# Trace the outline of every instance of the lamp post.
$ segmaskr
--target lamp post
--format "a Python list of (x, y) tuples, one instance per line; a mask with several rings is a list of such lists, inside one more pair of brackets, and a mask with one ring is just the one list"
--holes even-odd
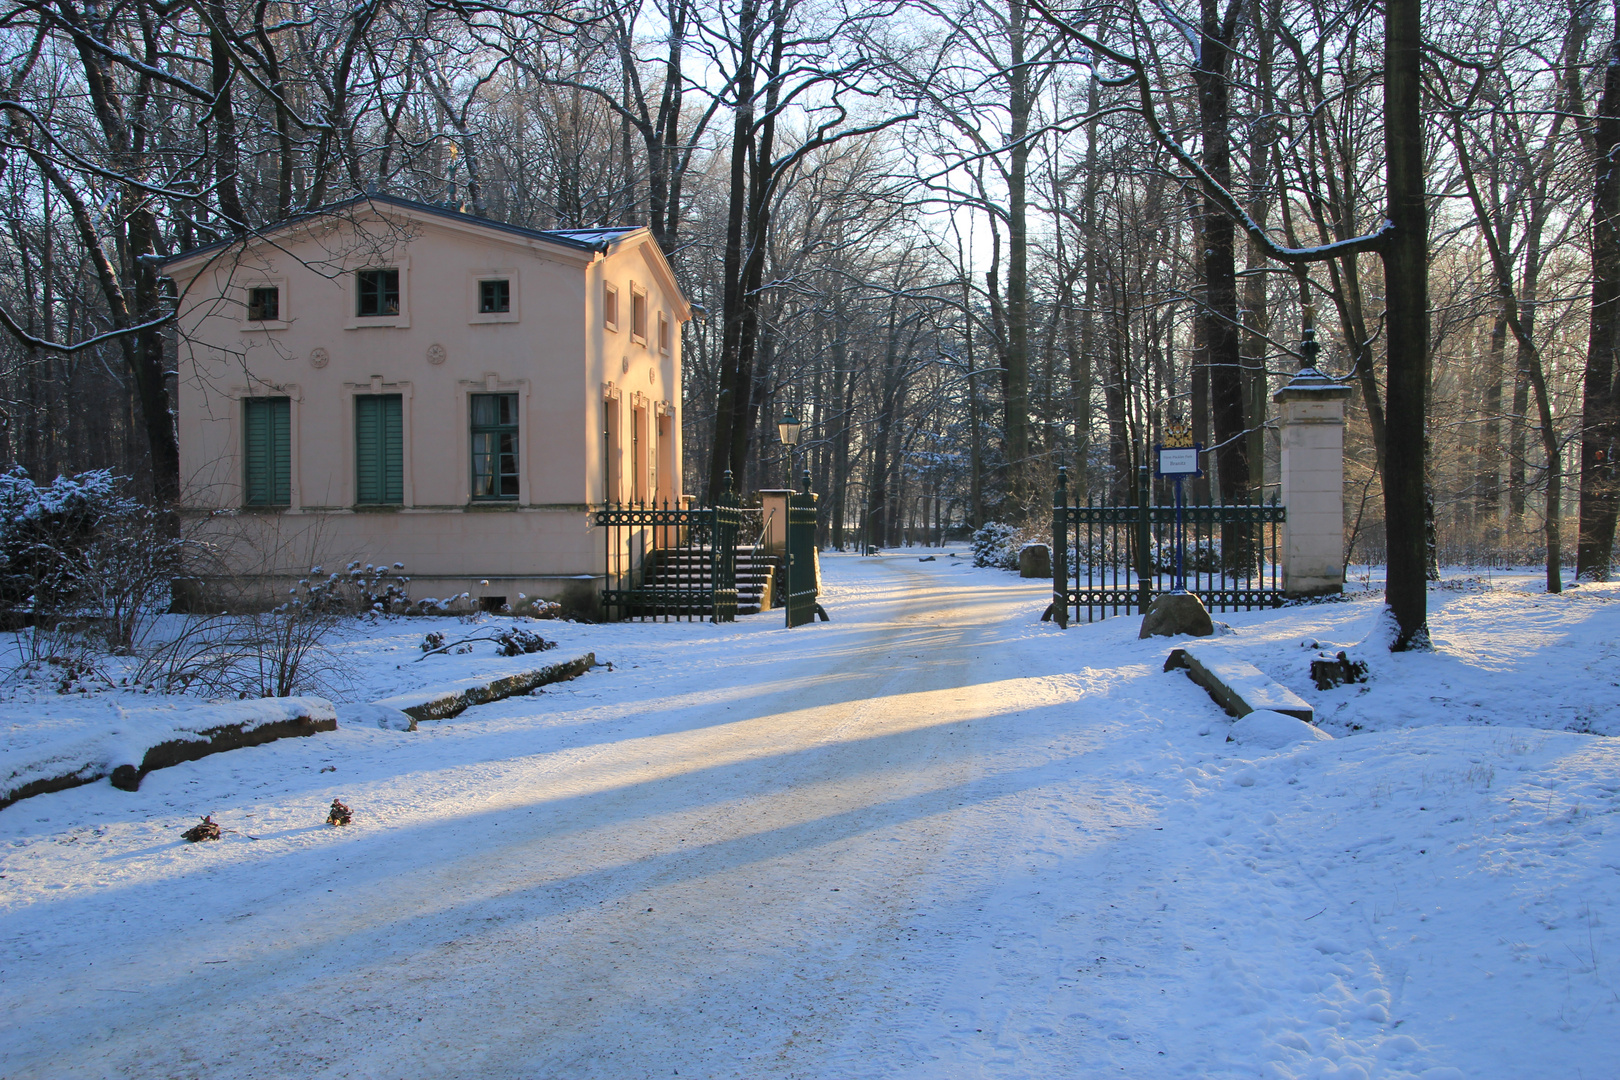
[(789, 488), (793, 488), (793, 453), (801, 438), (802, 424), (791, 411), (784, 414), (777, 424), (780, 440), (788, 449), (788, 467), (786, 471), (786, 481)]

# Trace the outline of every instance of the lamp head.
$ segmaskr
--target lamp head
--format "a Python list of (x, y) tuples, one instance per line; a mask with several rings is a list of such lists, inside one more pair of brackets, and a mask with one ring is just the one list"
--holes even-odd
[(777, 424), (781, 443), (794, 448), (799, 443), (803, 424), (791, 413), (785, 413)]

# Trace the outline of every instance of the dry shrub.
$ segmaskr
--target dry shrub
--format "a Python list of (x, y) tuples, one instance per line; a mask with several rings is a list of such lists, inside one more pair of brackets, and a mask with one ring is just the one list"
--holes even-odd
[(220, 826), (212, 820), (211, 815), (206, 815), (201, 819), (200, 823), (183, 832), (182, 837), (189, 842), (197, 842), (211, 840), (220, 840), (222, 833)]

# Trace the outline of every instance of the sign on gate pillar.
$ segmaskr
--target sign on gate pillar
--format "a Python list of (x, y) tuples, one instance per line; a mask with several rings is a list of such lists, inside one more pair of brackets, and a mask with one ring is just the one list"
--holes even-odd
[(1345, 405), (1352, 389), (1323, 374), (1313, 365), (1318, 348), (1312, 331), (1307, 329), (1302, 349), (1303, 365), (1290, 382), (1273, 396), (1280, 407), (1281, 499), (1286, 509), (1281, 556), (1283, 590), (1289, 598), (1341, 593), (1344, 580), (1343, 440)]

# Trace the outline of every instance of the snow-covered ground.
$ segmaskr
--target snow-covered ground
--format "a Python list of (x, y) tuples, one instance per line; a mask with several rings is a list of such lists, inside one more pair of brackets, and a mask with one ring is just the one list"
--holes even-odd
[[(1134, 617), (1063, 630), (1038, 621), (1049, 587), (948, 559), (826, 557), (828, 623), (786, 631), (772, 614), (723, 625), (543, 626), (568, 655), (590, 649), (614, 668), (406, 732), (341, 721), (337, 732), (233, 752), (153, 773), (133, 795), (100, 784), (18, 802), (0, 815), (0, 1077), (1258, 1077), (1620, 1077), (1620, 740), (1620, 590), (1587, 586), (1547, 598), (1531, 574), (1454, 579), (1430, 595), (1435, 654), (1392, 656), (1370, 649), (1372, 682), (1317, 692), (1306, 674), (1316, 649), (1352, 646), (1375, 631), (1376, 598), (1220, 617), (1237, 631), (1203, 646), (1235, 651), (1315, 705), (1330, 739), (1269, 751), (1225, 740), (1231, 723), (1183, 673), (1161, 671), (1169, 640), (1137, 641)], [(337, 657), (352, 702), (428, 684), (437, 674), (410, 657), (427, 623), (395, 622)], [(220, 843), (184, 844), (178, 833), (206, 812), (228, 830)], [(350, 827), (322, 825), (332, 797), (355, 809)]]

